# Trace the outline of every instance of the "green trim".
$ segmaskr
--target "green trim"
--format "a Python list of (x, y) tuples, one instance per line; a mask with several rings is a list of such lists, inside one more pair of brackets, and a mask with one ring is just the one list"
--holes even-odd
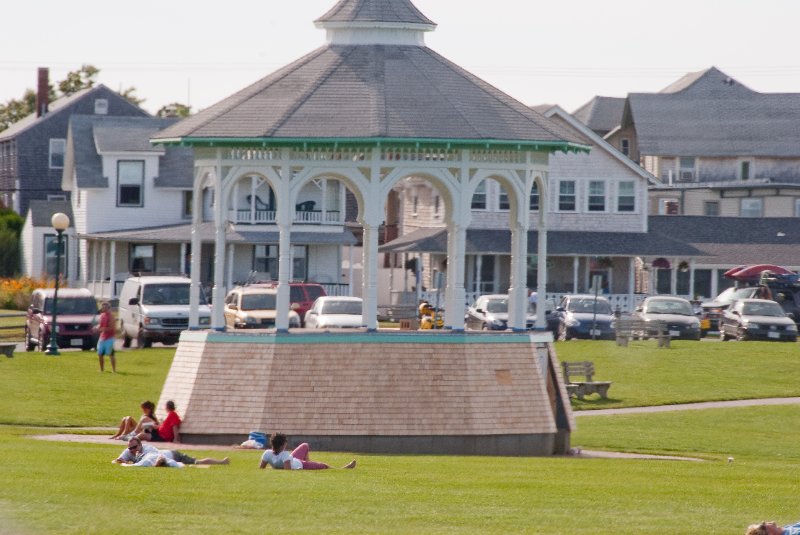
[(379, 147), (383, 145), (400, 148), (409, 147), (417, 149), (443, 149), (447, 150), (458, 149), (496, 149), (520, 151), (534, 150), (539, 151), (590, 152), (591, 146), (574, 142), (564, 141), (508, 140), (487, 139), (483, 140), (423, 138), (285, 138), (233, 137), (229, 138), (215, 137), (152, 138), (152, 143), (157, 144), (177, 146), (235, 148), (282, 148), (289, 147), (305, 150), (313, 148), (326, 148), (361, 147), (365, 145)]
[(302, 344), (313, 345), (346, 344), (416, 344), (439, 345), (500, 344), (523, 344), (552, 342), (552, 336), (548, 333), (541, 334), (533, 333), (488, 333), (478, 332), (472, 333), (460, 332), (456, 333), (444, 332), (399, 332), (383, 331), (375, 333), (359, 332), (338, 332), (322, 331), (318, 333), (301, 333), (293, 332), (285, 333), (269, 332), (261, 334), (230, 332), (223, 333), (211, 331), (184, 331), (181, 335), (180, 341), (195, 342), (265, 344)]

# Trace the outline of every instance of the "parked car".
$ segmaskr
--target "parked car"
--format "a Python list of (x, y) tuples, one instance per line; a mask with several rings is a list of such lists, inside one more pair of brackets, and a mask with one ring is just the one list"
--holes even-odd
[(723, 313), (730, 305), (735, 300), (745, 298), (754, 298), (759, 290), (757, 287), (748, 287), (738, 288), (732, 287), (723, 291), (713, 300), (701, 303), (702, 312), (701, 321), (701, 336), (706, 336), (707, 332), (719, 331), (719, 321)]
[(290, 282), (290, 305), (298, 314), (302, 321), (305, 317), (306, 313), (313, 305), (317, 298), (327, 295), (323, 286), (317, 283), (303, 282)]
[(692, 304), (684, 298), (667, 296), (653, 296), (645, 299), (641, 305), (637, 307), (632, 316), (644, 321), (647, 326), (644, 337), (658, 335), (658, 330), (655, 326), (655, 322), (663, 322), (666, 330), (671, 338), (699, 340), (701, 337), (700, 320), (695, 314)]
[(305, 327), (310, 329), (317, 328), (353, 328), (363, 326), (362, 309), (363, 302), (361, 298), (353, 297), (321, 296), (317, 299), (305, 315)]
[(569, 294), (562, 297), (554, 313), (554, 322), (557, 326), (556, 331), (557, 338), (562, 341), (577, 338), (615, 339), (614, 323), (615, 319), (610, 303), (605, 297), (588, 294)]
[[(153, 342), (160, 342), (166, 345), (171, 345), (177, 342), (181, 332), (187, 329), (189, 324), (189, 308), (191, 279), (181, 276), (136, 276), (127, 278), (120, 292), (118, 316), (124, 347), (130, 347), (132, 339), (136, 338), (138, 347), (143, 348), (151, 347)], [(202, 289), (200, 293), (199, 326), (209, 326), (211, 322), (211, 312)]]
[[(508, 316), (509, 296), (506, 294), (490, 294), (479, 296), (473, 304), (468, 309), (465, 316), (465, 324), (467, 329), (480, 330), (506, 330), (508, 327)], [(536, 319), (535, 310), (529, 303), (528, 306), (526, 320), (526, 329), (534, 329)]]
[[(88, 289), (63, 288), (58, 290), (56, 317), (58, 335), (56, 341), (59, 348), (78, 348), (89, 350), (96, 347), (97, 335), (94, 331), (98, 309), (96, 300)], [(26, 351), (32, 351), (37, 348), (42, 351), (47, 350), (52, 332), (54, 289), (37, 289), (32, 292), (31, 302), (27, 311), (25, 330)]]
[[(224, 302), (224, 313), (226, 326), (233, 329), (256, 328), (263, 329), (275, 327), (277, 312), (277, 288), (267, 285), (247, 285), (234, 288), (226, 295)], [(301, 323), (299, 314), (293, 310), (289, 310), (289, 328), (295, 328), (300, 327)]]
[(777, 340), (793, 342), (797, 341), (798, 330), (794, 320), (787, 315), (778, 303), (771, 300), (761, 299), (741, 299), (733, 302), (729, 308), (724, 311), (720, 323), (720, 339), (724, 341), (733, 338), (740, 340)]

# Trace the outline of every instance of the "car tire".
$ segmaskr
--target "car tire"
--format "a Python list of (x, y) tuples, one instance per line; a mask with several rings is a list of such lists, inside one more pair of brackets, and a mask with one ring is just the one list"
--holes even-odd
[(152, 347), (152, 341), (146, 339), (144, 333), (143, 329), (140, 329), (137, 335), (137, 346), (139, 349), (148, 348)]
[(481, 329), (482, 331), (486, 331), (490, 330), (488, 326), (484, 323), (483, 325), (482, 323)]
[(720, 340), (721, 341), (723, 342), (728, 340), (728, 337), (723, 328), (720, 326), (719, 330), (719, 334)]
[(25, 347), (27, 352), (35, 351), (36, 347), (36, 343), (33, 342), (30, 336), (30, 333), (27, 327), (25, 329)]
[(123, 348), (130, 348), (132, 343), (132, 339), (127, 333), (123, 324), (120, 324), (120, 329), (123, 334), (123, 338), (122, 343)]
[(746, 332), (741, 328), (741, 327), (737, 329), (737, 335), (736, 337), (737, 341), (747, 341), (748, 339)]

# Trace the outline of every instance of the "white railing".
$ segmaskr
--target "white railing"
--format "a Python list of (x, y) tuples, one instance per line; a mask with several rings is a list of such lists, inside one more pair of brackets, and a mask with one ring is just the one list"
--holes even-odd
[(350, 285), (345, 283), (318, 283), (324, 288), (327, 295), (332, 296), (350, 296)]

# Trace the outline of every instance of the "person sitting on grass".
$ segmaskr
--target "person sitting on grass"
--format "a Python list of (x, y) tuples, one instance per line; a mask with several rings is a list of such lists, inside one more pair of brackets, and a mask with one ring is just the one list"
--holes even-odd
[[(310, 448), (308, 443), (302, 443), (290, 453), (286, 451), (288, 440), (285, 434), (281, 433), (275, 433), (270, 437), (270, 442), (272, 449), (267, 450), (263, 455), (261, 459), (260, 468), (262, 469), (269, 465), (276, 469), (298, 470), (299, 469), (311, 470), (330, 469), (331, 467), (324, 463), (314, 462), (309, 459), (309, 452)], [(347, 469), (354, 469), (357, 461), (353, 460), (342, 468)]]
[(747, 528), (746, 535), (800, 535), (800, 522), (782, 527), (778, 526), (775, 521), (764, 521), (759, 524), (752, 524)]
[(117, 433), (109, 438), (114, 439), (127, 440), (133, 436), (136, 436), (149, 429), (160, 424), (155, 414), (155, 404), (148, 400), (141, 403), (140, 407), (143, 414), (138, 424), (136, 419), (131, 416), (127, 416), (122, 419)]
[(147, 441), (160, 442), (180, 442), (179, 428), (182, 422), (176, 411), (174, 401), (170, 400), (165, 403), (167, 415), (161, 424), (157, 427), (153, 427), (144, 430), (137, 435), (140, 438)]
[[(159, 466), (157, 457), (161, 456), (168, 460), (187, 465), (206, 465), (229, 464), (231, 460), (227, 457), (222, 459), (206, 458), (196, 459), (184, 453), (177, 450), (161, 450), (149, 445), (143, 445), (142, 441), (137, 437), (133, 437), (128, 442), (128, 446), (112, 463), (141, 466)], [(166, 462), (167, 466), (172, 466), (172, 465)]]

